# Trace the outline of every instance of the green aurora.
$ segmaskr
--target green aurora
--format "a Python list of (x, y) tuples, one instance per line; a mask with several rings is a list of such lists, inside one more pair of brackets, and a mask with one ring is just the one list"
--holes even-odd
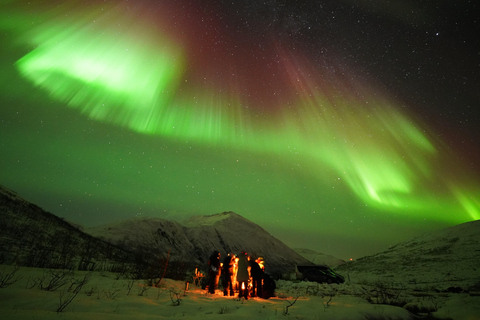
[[(422, 230), (480, 219), (479, 179), (451, 154), (429, 125), (406, 110), (400, 101), (371, 81), (356, 77), (354, 69), (344, 67), (341, 72), (316, 64), (287, 46), (277, 42), (272, 48), (278, 58), (277, 67), (280, 73), (270, 86), (282, 93), (276, 98), (259, 88), (245, 95), (250, 79), (262, 71), (247, 67), (228, 77), (202, 73), (195, 64), (198, 54), (186, 37), (179, 36), (184, 27), (169, 28), (169, 19), (153, 15), (146, 5), (127, 9), (122, 5), (93, 4), (80, 8), (76, 2), (42, 8), (11, 1), (0, 15), (9, 45), (1, 54), (9, 57), (2, 65), (4, 80), (9, 77), (2, 94), (9, 107), (2, 107), (2, 183), (52, 212), (84, 225), (93, 225), (140, 215), (180, 219), (192, 214), (211, 214), (231, 210), (243, 215), (293, 246), (304, 246), (343, 257), (357, 256), (386, 247), (405, 236), (414, 235)], [(218, 68), (228, 69), (231, 59), (218, 62)]]

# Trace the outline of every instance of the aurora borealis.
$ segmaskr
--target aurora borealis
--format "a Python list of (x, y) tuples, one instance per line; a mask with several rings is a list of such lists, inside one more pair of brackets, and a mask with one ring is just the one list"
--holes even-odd
[(91, 226), (137, 216), (182, 219), (191, 215), (233, 211), (258, 224), (292, 247), (305, 247), (344, 258), (368, 255), (422, 232), (480, 218), (478, 149), (479, 57), (473, 46), (474, 38), (464, 35), (465, 28), (474, 26), (468, 4), (438, 5), (435, 10), (396, 0), (397, 6), (375, 6), (359, 1), (322, 2), (308, 1), (293, 5), (283, 1), (220, 1), (214, 4), (204, 1), (49, 1), (39, 4), (22, 1), (2, 1), (0, 29), (2, 33), (2, 69), (1, 148), (1, 184), (49, 211), (75, 223)]

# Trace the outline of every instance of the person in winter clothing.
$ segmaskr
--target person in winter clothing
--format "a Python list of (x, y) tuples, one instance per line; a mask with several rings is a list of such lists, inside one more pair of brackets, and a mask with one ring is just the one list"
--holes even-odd
[(228, 295), (233, 296), (234, 294), (233, 285), (234, 271), (235, 255), (230, 253), (225, 258), (223, 262), (222, 271), (222, 281), (224, 296)]
[(239, 287), (239, 298), (245, 297), (243, 298), (248, 299), (248, 287), (249, 273), (249, 269), (248, 271), (249, 266), (247, 262), (247, 253), (242, 251), (242, 253), (237, 257), (239, 258), (238, 263), (237, 280)]
[(251, 259), (250, 262), (251, 269), (250, 272), (252, 279), (252, 290), (251, 295), (252, 297), (259, 296), (257, 297), (262, 297), (262, 289), (263, 271), (258, 262), (260, 260), (255, 260)]
[(275, 280), (270, 277), (267, 273), (264, 273), (263, 285), (262, 292), (262, 296), (264, 299), (268, 299), (275, 296), (275, 292), (276, 286)]
[(218, 285), (218, 281), (220, 276), (221, 270), (220, 256), (220, 252), (216, 251), (214, 251), (210, 257), (209, 260), (209, 277), (208, 288), (208, 292), (214, 294), (216, 289)]

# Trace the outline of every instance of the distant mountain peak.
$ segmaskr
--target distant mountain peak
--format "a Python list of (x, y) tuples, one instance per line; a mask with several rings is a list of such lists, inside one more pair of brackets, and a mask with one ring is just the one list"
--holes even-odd
[(319, 265), (326, 265), (330, 267), (336, 267), (345, 263), (345, 261), (336, 257), (333, 256), (320, 253), (311, 249), (303, 248), (294, 248), (295, 251), (302, 256), (313, 263)]
[(231, 211), (227, 211), (229, 212), (225, 212), (209, 215), (197, 215), (185, 220), (182, 224), (189, 227), (202, 226), (212, 226), (217, 224), (225, 220), (230, 219), (240, 219), (248, 221), (240, 215)]
[(217, 250), (223, 255), (248, 251), (253, 257), (260, 256), (264, 257), (267, 262), (268, 270), (274, 272), (293, 272), (295, 264), (306, 264), (310, 262), (298, 254), (258, 225), (234, 212), (224, 212), (216, 214), (201, 216), (194, 216), (182, 223), (156, 218), (145, 224), (145, 220), (132, 220), (112, 225), (103, 226), (87, 229), (92, 235), (101, 237), (115, 244), (137, 252), (143, 252), (151, 256), (170, 252), (170, 261), (193, 263), (201, 267), (205, 265), (213, 250)]

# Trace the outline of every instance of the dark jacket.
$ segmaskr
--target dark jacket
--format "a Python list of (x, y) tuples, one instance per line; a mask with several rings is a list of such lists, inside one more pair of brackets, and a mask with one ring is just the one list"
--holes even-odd
[(250, 272), (253, 279), (262, 279), (263, 277), (263, 272), (259, 265), (256, 261), (252, 260), (250, 262), (251, 268)]
[(212, 274), (220, 274), (221, 270), (220, 263), (220, 253), (217, 251), (216, 251), (210, 256), (209, 261), (209, 273)]

